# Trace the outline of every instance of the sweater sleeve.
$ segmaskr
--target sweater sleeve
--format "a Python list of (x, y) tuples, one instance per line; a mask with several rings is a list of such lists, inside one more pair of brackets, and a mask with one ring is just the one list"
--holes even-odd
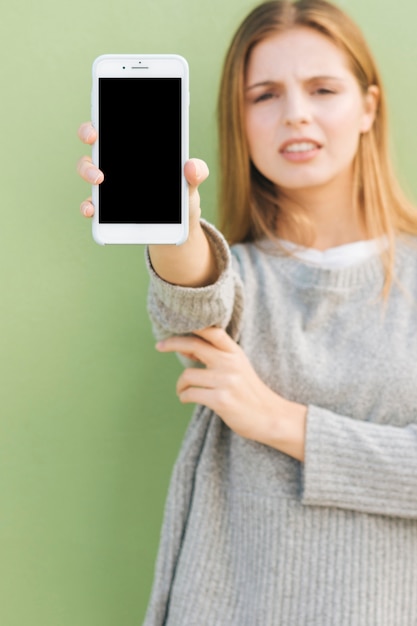
[(417, 519), (417, 423), (412, 423), (404, 427), (377, 424), (353, 419), (311, 405), (308, 410), (302, 500), (304, 505), (337, 507), (367, 513)]
[(146, 257), (150, 280), (147, 303), (154, 334), (157, 339), (163, 339), (169, 336), (191, 333), (196, 330), (211, 326), (218, 326), (227, 330), (234, 340), (238, 339), (240, 331), (243, 307), (243, 291), (240, 279), (232, 266), (230, 249), (224, 238), (215, 227), (203, 220), (201, 224), (208, 238), (219, 269), (219, 277), (216, 282), (205, 287), (197, 288), (183, 287), (166, 282), (157, 275), (153, 268), (147, 251)]

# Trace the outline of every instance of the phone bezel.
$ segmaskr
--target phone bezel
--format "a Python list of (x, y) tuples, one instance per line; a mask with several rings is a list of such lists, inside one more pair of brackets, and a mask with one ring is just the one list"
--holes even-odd
[[(133, 78), (137, 79), (141, 77), (156, 78), (181, 78), (181, 127), (182, 131), (181, 144), (181, 172), (188, 158), (189, 134), (189, 71), (188, 64), (184, 57), (176, 54), (104, 54), (96, 58), (93, 63), (92, 72), (93, 78), (91, 100), (91, 115), (93, 126), (99, 128), (99, 78)], [(101, 245), (110, 244), (174, 244), (179, 245), (187, 239), (188, 233), (188, 185), (182, 173), (181, 188), (181, 221), (177, 224), (119, 224), (99, 223), (99, 200), (98, 185), (92, 185), (92, 200), (96, 210), (93, 218), (92, 231), (94, 240)], [(100, 136), (92, 147), (92, 159), (94, 164), (98, 166), (98, 159)]]

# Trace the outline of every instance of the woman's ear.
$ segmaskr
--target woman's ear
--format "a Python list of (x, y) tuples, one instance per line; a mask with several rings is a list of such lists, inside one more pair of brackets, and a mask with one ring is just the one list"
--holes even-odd
[(361, 127), (361, 132), (364, 133), (368, 132), (372, 127), (376, 114), (378, 106), (380, 93), (379, 88), (375, 85), (370, 85), (364, 97), (364, 110), (362, 122)]

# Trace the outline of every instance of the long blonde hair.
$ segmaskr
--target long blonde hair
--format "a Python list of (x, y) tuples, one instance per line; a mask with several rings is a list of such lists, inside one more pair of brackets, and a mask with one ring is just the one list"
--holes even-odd
[(360, 29), (350, 17), (336, 6), (324, 0), (272, 0), (261, 4), (251, 11), (241, 24), (233, 38), (225, 58), (219, 91), (218, 112), (220, 184), (219, 189), (219, 226), (230, 243), (253, 241), (276, 234), (277, 219), (288, 223), (294, 232), (306, 234), (308, 225), (303, 211), (286, 214), (280, 205), (280, 191), (254, 167), (250, 159), (244, 123), (244, 86), (246, 70), (250, 54), (256, 44), (271, 35), (299, 26), (312, 28), (327, 37), (345, 53), (363, 94), (372, 85), (377, 85), (380, 95), (375, 120), (371, 130), (361, 135), (354, 165), (353, 201), (362, 216), (368, 238), (387, 235), (390, 246), (383, 257), (386, 274), (386, 290), (392, 282), (394, 261), (394, 238), (398, 232), (417, 234), (417, 211), (401, 189), (392, 167), (388, 142), (387, 105), (380, 75), (373, 57)]

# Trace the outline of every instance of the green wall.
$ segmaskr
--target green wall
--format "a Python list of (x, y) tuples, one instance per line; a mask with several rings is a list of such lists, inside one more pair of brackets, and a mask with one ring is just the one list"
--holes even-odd
[[(174, 355), (157, 354), (146, 313), (147, 277), (144, 268), (142, 247), (100, 247), (91, 240), (91, 224), (79, 215), (78, 207), (90, 189), (75, 173), (76, 160), (86, 151), (76, 136), (77, 125), (89, 118), (91, 63), (97, 55), (109, 52), (175, 52), (187, 57), (190, 67), (191, 108), (190, 153), (207, 160), (212, 174), (202, 190), (204, 214), (214, 220), (216, 172), (215, 105), (220, 65), (228, 40), (238, 21), (254, 3), (248, 0), (211, 0), (205, 4), (189, 0), (97, 0), (65, 2), (17, 0), (2, 7), (0, 30), (1, 65), (0, 168), (2, 211), (0, 277), (1, 281), (0, 560), (0, 624), (6, 626), (136, 626), (141, 625), (149, 594), (163, 508), (170, 472), (192, 408), (178, 405), (174, 385), (181, 368)], [(414, 155), (417, 127), (414, 112), (417, 106), (415, 24), (417, 8), (413, 0), (403, 0), (400, 12), (390, 0), (340, 2), (360, 21), (372, 44), (388, 86), (393, 113), (395, 154), (406, 186), (416, 192)]]

